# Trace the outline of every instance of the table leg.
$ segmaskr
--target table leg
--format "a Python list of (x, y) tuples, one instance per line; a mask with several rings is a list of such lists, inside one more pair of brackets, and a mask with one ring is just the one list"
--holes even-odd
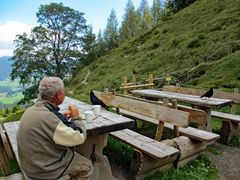
[(199, 126), (199, 129), (202, 129), (207, 131), (212, 132), (212, 125), (210, 124), (211, 114), (211, 108), (205, 107), (198, 107), (198, 109), (204, 110), (206, 113), (206, 117), (207, 121), (205, 125), (203, 125)]
[[(108, 159), (102, 152), (103, 152), (103, 148), (107, 145), (108, 136), (107, 132), (106, 134), (102, 134), (88, 137), (87, 138), (86, 142), (82, 145), (78, 146), (78, 151), (83, 155), (89, 159), (92, 160), (94, 166), (94, 170), (92, 176), (91, 175), (91, 180), (113, 180), (114, 178), (112, 175), (112, 173), (110, 165)], [(93, 154), (95, 154), (96, 159), (94, 161)]]

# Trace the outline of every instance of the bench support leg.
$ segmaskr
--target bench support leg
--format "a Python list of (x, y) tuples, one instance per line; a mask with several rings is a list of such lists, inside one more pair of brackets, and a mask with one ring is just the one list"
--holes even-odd
[(240, 132), (240, 128), (238, 123), (229, 121), (222, 121), (222, 125), (220, 138), (220, 142), (224, 144), (228, 144), (228, 142), (233, 135), (235, 135)]

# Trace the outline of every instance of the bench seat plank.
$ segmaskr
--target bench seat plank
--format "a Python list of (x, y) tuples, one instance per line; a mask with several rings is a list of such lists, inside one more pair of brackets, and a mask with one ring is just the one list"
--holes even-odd
[(135, 149), (139, 150), (148, 155), (156, 159), (161, 159), (168, 158), (175, 155), (179, 153), (179, 150), (173, 147), (167, 145), (163, 143), (157, 141), (135, 132), (128, 129), (112, 132), (109, 134), (119, 139), (134, 147)]
[[(214, 141), (220, 138), (221, 137), (217, 134), (216, 134), (209, 132), (194, 128), (190, 127), (186, 128), (183, 128), (179, 127), (179, 131), (181, 135), (185, 135), (186, 136), (200, 141), (209, 142)], [(145, 116), (132, 112), (126, 110), (120, 109), (120, 114), (127, 116), (131, 118), (136, 119), (136, 118), (141, 120), (146, 121), (150, 123), (158, 125), (158, 120)], [(173, 125), (168, 123), (164, 123), (164, 127), (171, 129), (174, 129)]]
[(240, 115), (237, 115), (225, 113), (222, 112), (212, 111), (211, 114), (212, 117), (215, 117), (228, 120), (233, 121), (239, 123), (240, 123)]

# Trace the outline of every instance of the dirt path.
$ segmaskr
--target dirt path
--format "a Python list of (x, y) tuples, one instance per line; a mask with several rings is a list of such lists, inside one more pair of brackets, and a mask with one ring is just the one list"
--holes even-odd
[(239, 180), (240, 178), (240, 148), (229, 146), (224, 145), (219, 143), (215, 143), (212, 147), (216, 149), (219, 153), (218, 154), (208, 153), (207, 153), (211, 159), (212, 161), (216, 166), (218, 170), (220, 179), (223, 180)]

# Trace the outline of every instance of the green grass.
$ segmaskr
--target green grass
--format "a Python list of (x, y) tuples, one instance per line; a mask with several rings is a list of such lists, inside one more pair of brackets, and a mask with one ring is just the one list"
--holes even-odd
[[(9, 160), (10, 170), (11, 170), (11, 174), (13, 174), (21, 172), (20, 168), (16, 160), (17, 159), (12, 159), (14, 160)], [(0, 170), (0, 175), (2, 178), (3, 175), (1, 171)]]
[(20, 92), (15, 94), (14, 94), (10, 96), (11, 95), (7, 96), (9, 95), (1, 96), (0, 97), (0, 102), (2, 102), (4, 104), (12, 104), (17, 102), (21, 99), (23, 98), (23, 94)]
[(108, 159), (113, 162), (114, 162), (118, 165), (122, 166), (128, 169), (132, 158), (133, 152), (133, 148), (122, 142), (115, 139), (111, 137), (109, 137), (107, 146), (104, 150), (104, 154), (107, 155)]
[(181, 168), (172, 169), (165, 172), (159, 172), (159, 171), (153, 175), (144, 178), (144, 180), (218, 180), (219, 178), (217, 172), (217, 170), (215, 166), (206, 155), (202, 154), (203, 155), (198, 156), (198, 158), (187, 165)]
[(231, 138), (229, 142), (229, 145), (234, 146), (240, 148), (240, 134), (238, 135), (236, 135)]

